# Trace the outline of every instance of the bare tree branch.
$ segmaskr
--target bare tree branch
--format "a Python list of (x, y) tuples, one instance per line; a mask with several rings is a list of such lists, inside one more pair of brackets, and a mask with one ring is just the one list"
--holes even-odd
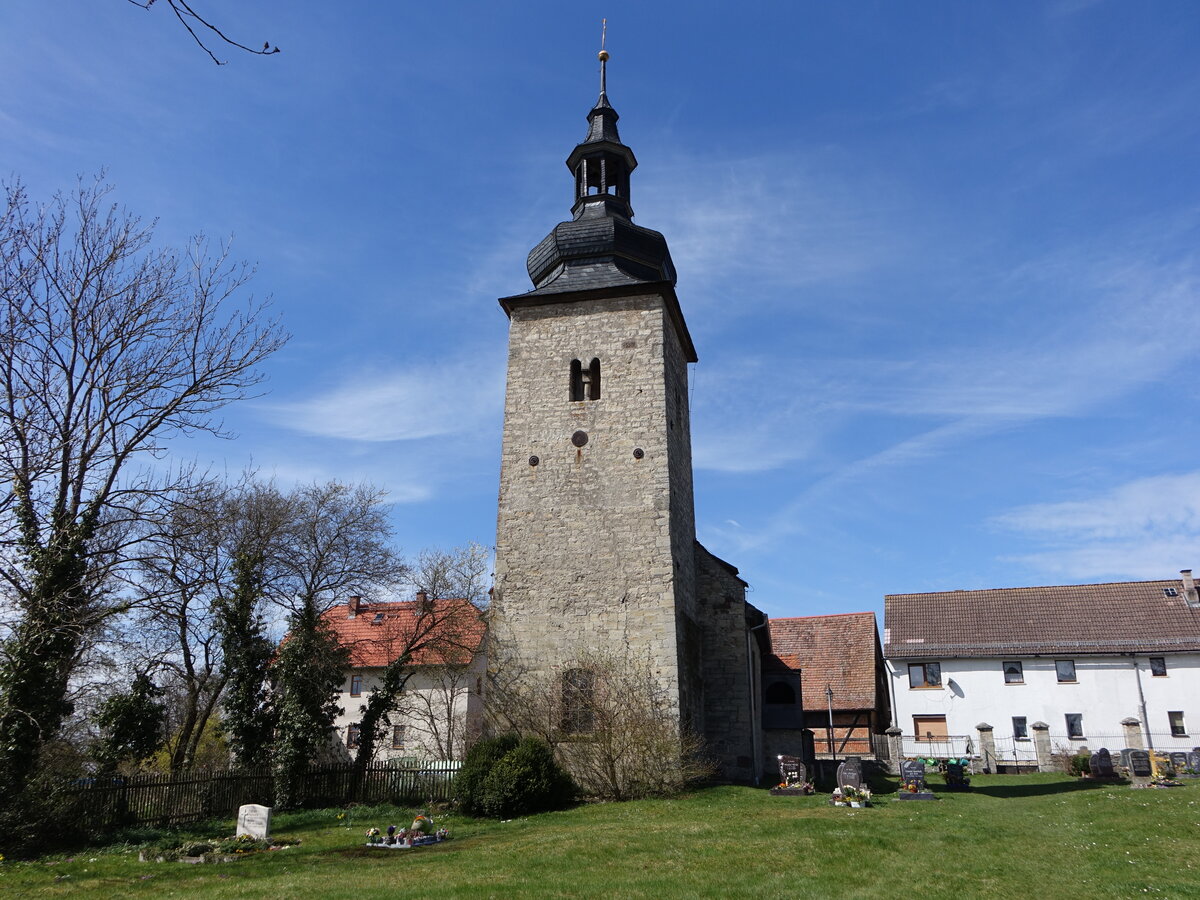
[[(225, 65), (227, 61), (218, 58), (193, 27), (193, 20), (201, 30), (217, 37), (221, 42), (251, 54), (267, 56), (279, 53), (281, 49), (266, 41), (261, 49), (255, 49), (227, 36), (222, 30), (196, 12), (190, 3), (185, 0), (164, 0), (176, 17), (185, 28), (199, 47), (218, 65)], [(154, 6), (157, 0), (126, 0), (131, 4), (147, 10)]]

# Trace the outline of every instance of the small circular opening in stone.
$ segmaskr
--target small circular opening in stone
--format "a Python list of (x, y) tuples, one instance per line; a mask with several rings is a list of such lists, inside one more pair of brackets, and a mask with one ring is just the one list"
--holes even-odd
[(643, 458), (645, 454), (643, 448), (635, 448), (633, 452), (634, 458), (639, 460)]
[(581, 430), (573, 433), (571, 440), (573, 445), (577, 447), (582, 447), (588, 443), (588, 434)]
[(536, 467), (540, 461), (537, 455), (530, 456), (528, 461), (530, 466)]

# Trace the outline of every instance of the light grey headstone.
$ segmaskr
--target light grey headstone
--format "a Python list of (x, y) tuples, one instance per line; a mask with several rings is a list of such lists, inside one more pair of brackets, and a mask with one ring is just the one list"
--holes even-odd
[(1177, 772), (1181, 772), (1188, 768), (1188, 754), (1185, 752), (1171, 752), (1169, 756), (1172, 767)]
[(236, 836), (247, 835), (262, 840), (269, 840), (272, 814), (272, 808), (255, 804), (248, 804), (240, 807), (238, 815)]

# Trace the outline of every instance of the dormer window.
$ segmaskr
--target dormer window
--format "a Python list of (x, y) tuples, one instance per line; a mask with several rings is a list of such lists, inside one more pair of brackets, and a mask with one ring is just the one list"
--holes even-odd
[(599, 400), (601, 395), (601, 379), (600, 362), (598, 358), (593, 358), (587, 369), (584, 369), (580, 360), (576, 359), (571, 361), (570, 386), (570, 399), (574, 402), (580, 402), (586, 400)]

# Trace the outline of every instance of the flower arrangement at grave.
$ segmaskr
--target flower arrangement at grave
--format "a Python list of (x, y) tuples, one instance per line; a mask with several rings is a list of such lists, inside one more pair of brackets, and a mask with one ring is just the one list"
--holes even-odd
[(1164, 774), (1151, 779), (1150, 786), (1156, 788), (1162, 788), (1183, 787), (1182, 782), (1176, 781)]
[(805, 794), (810, 795), (815, 793), (815, 787), (812, 781), (790, 781), (784, 780), (774, 787), (777, 790), (798, 790)]
[(847, 785), (835, 788), (831, 796), (831, 803), (836, 806), (849, 806), (864, 807), (869, 806), (872, 794), (869, 788), (864, 786), (858, 788)]
[(384, 834), (376, 827), (368, 829), (366, 835), (368, 846), (399, 848), (406, 848), (441, 842), (449, 838), (449, 831), (444, 828), (435, 828), (433, 818), (419, 814), (408, 828), (389, 825)]

